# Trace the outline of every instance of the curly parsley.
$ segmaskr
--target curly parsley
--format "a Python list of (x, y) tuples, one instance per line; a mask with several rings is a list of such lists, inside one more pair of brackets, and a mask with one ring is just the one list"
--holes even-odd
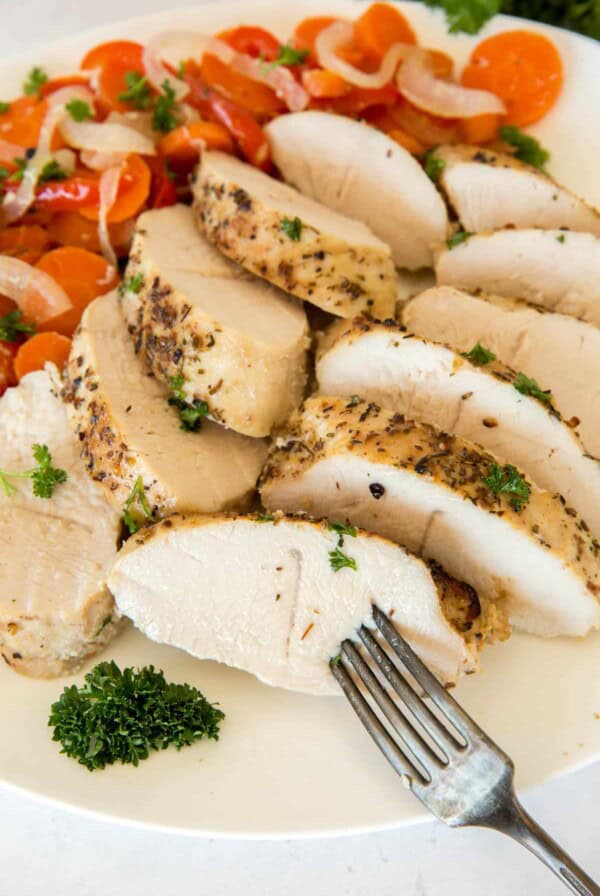
[(139, 273), (124, 279), (119, 285), (118, 290), (119, 296), (124, 296), (127, 291), (131, 292), (135, 294), (139, 294), (144, 285), (144, 279), (143, 274)]
[(503, 494), (509, 496), (509, 502), (515, 510), (520, 511), (523, 505), (529, 501), (531, 490), (524, 478), (514, 466), (510, 465), (501, 466), (497, 464), (492, 464), (489, 469), (488, 476), (483, 477), (483, 482), (496, 497)]
[(18, 341), (23, 335), (34, 335), (36, 331), (35, 325), (23, 321), (21, 310), (15, 309), (0, 318), (0, 340), (13, 343)]
[(181, 424), (181, 428), (190, 432), (196, 432), (200, 430), (203, 418), (207, 416), (209, 412), (209, 408), (207, 402), (197, 399), (192, 402), (187, 402), (183, 389), (184, 383), (184, 378), (181, 374), (177, 376), (170, 378), (169, 384), (173, 394), (169, 401), (169, 405), (178, 408)]
[(118, 95), (118, 99), (122, 102), (130, 104), (135, 109), (145, 110), (151, 107), (152, 100), (152, 96), (147, 77), (140, 72), (133, 70), (125, 73), (124, 78), (124, 82), (126, 89)]
[(535, 379), (528, 377), (523, 373), (518, 372), (513, 382), (513, 387), (522, 394), (533, 398), (548, 406), (552, 405), (552, 394), (551, 390), (542, 390)]
[(39, 96), (41, 87), (48, 81), (48, 74), (41, 68), (37, 66), (30, 70), (26, 79), (23, 84), (23, 92), (27, 95), (35, 95)]
[(66, 104), (66, 108), (71, 118), (77, 122), (82, 122), (93, 118), (94, 116), (91, 106), (83, 100), (75, 98)]
[(176, 100), (175, 91), (166, 79), (161, 86), (163, 93), (158, 96), (154, 108), (152, 120), (152, 128), (161, 133), (167, 133), (173, 130), (178, 124), (178, 120), (174, 112)]
[[(148, 503), (141, 475), (138, 476), (126, 501), (124, 506), (122, 518), (131, 535), (135, 534), (145, 522), (155, 522), (154, 515)], [(144, 519), (140, 520), (139, 516), (134, 516), (131, 508), (137, 504), (143, 515)]]
[(472, 232), (464, 231), (459, 230), (452, 235), (446, 242), (447, 247), (451, 250), (455, 248), (463, 243), (470, 238), (473, 234)]
[(424, 170), (428, 177), (436, 184), (439, 178), (445, 167), (445, 161), (435, 156), (435, 148), (432, 148), (425, 153), (422, 158)]
[(539, 169), (545, 172), (545, 166), (550, 158), (550, 153), (541, 145), (537, 139), (525, 133), (515, 126), (505, 125), (499, 128), (499, 135), (502, 140), (514, 148), (514, 156), (521, 161)]
[(67, 481), (68, 476), (65, 470), (52, 466), (52, 458), (47, 446), (35, 443), (32, 447), (32, 452), (37, 466), (28, 471), (20, 472), (11, 472), (0, 469), (0, 487), (8, 498), (16, 493), (16, 489), (10, 480), (16, 478), (31, 478), (33, 494), (37, 497), (48, 499), (52, 497), (55, 487)]
[(300, 240), (303, 228), (303, 223), (299, 217), (295, 217), (292, 219), (285, 217), (281, 220), (280, 227), (281, 231), (292, 241), (298, 241)]
[(477, 342), (470, 351), (461, 353), (463, 357), (476, 366), (484, 366), (495, 360), (497, 356), (492, 352)]
[(121, 670), (113, 661), (100, 663), (86, 675), (83, 686), (66, 686), (59, 699), (52, 705), (48, 725), (54, 729), (52, 740), (62, 745), (61, 752), (75, 759), (91, 771), (119, 762), (136, 766), (154, 750), (161, 750), (173, 745), (178, 750), (203, 738), (218, 740), (220, 725), (225, 716), (217, 706), (210, 704), (198, 689), (188, 684), (167, 683), (163, 672), (149, 666), (140, 669), (128, 668)]
[(328, 528), (337, 533), (338, 537), (337, 547), (328, 554), (331, 567), (335, 573), (344, 568), (349, 568), (357, 571), (357, 564), (355, 559), (349, 556), (342, 551), (344, 544), (344, 537), (347, 535), (351, 537), (357, 537), (357, 531), (355, 527), (340, 521), (328, 521)]
[(62, 169), (60, 165), (55, 159), (51, 159), (43, 167), (38, 177), (38, 183), (41, 184), (53, 180), (55, 181), (64, 180), (68, 177), (67, 173)]

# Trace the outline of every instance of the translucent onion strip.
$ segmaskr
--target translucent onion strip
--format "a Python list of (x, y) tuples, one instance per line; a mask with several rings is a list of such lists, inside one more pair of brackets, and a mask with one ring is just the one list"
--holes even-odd
[(122, 164), (108, 169), (101, 175), (99, 190), (100, 195), (98, 225), (98, 237), (102, 254), (108, 263), (116, 270), (117, 264), (117, 258), (111, 243), (108, 225), (108, 215), (116, 200), (122, 169)]
[(69, 310), (72, 304), (67, 294), (57, 282), (46, 273), (16, 258), (2, 255), (0, 259), (0, 293), (6, 295), (16, 303), (24, 317), (41, 324)]
[(485, 114), (506, 114), (506, 107), (499, 97), (488, 91), (466, 88), (448, 81), (436, 78), (428, 62), (424, 51), (413, 50), (401, 67), (397, 75), (397, 85), (400, 93), (416, 107), (438, 117), (447, 118), (468, 118)]
[(386, 85), (393, 79), (400, 62), (404, 60), (415, 49), (411, 44), (395, 43), (387, 52), (378, 71), (373, 73), (364, 72), (340, 58), (336, 51), (353, 40), (354, 32), (353, 25), (349, 22), (337, 21), (321, 31), (316, 39), (315, 46), (316, 55), (321, 66), (336, 73), (349, 83), (355, 86), (370, 89), (378, 89)]

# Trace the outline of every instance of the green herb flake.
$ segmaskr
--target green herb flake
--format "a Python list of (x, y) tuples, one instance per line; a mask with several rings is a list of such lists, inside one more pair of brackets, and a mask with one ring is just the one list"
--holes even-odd
[(0, 114), (5, 114), (9, 113), (11, 108), (11, 104), (7, 102), (1, 101), (0, 102)]
[(551, 390), (542, 390), (535, 379), (527, 377), (524, 373), (518, 372), (513, 382), (514, 388), (523, 395), (529, 396), (539, 401), (543, 404), (548, 406), (552, 405), (552, 394)]
[(99, 627), (94, 636), (96, 639), (102, 632), (113, 620), (112, 614), (108, 614), (102, 621)]
[(446, 165), (445, 161), (435, 155), (436, 148), (434, 148), (427, 151), (423, 156), (423, 164), (425, 172), (430, 179), (436, 184)]
[(51, 708), (48, 725), (54, 729), (52, 739), (62, 745), (61, 752), (75, 759), (91, 771), (118, 762), (136, 766), (154, 750), (161, 750), (173, 745), (178, 750), (203, 738), (218, 740), (220, 725), (225, 715), (217, 706), (210, 704), (198, 689), (188, 684), (167, 683), (163, 671), (158, 671), (152, 666), (121, 669), (113, 661), (101, 663), (85, 675), (84, 686), (68, 685)]
[(357, 532), (356, 528), (348, 524), (346, 524), (340, 521), (328, 521), (328, 528), (333, 531), (334, 531), (342, 538), (346, 535), (353, 537), (357, 537)]
[(177, 77), (182, 80), (183, 80), (185, 76), (186, 66), (186, 61), (182, 60), (181, 60), (178, 65), (177, 72)]
[(203, 418), (207, 416), (209, 412), (208, 404), (204, 401), (196, 399), (191, 403), (187, 402), (183, 389), (185, 381), (183, 375), (179, 375), (169, 379), (169, 384), (172, 392), (172, 396), (169, 400), (169, 405), (177, 408), (178, 410), (181, 423), (181, 428), (189, 432), (196, 432), (200, 430)]
[(166, 79), (161, 86), (163, 92), (158, 97), (155, 104), (152, 120), (152, 128), (161, 133), (167, 133), (171, 131), (178, 125), (178, 121), (174, 113), (175, 101), (175, 91)]
[(34, 335), (36, 331), (35, 325), (23, 321), (21, 312), (18, 308), (0, 317), (0, 340), (13, 343), (18, 341), (23, 336), (27, 336)]
[(256, 521), (260, 523), (272, 523), (275, 521), (275, 517), (270, 514), (258, 513), (256, 519)]
[(144, 279), (143, 274), (139, 273), (124, 279), (119, 285), (118, 289), (119, 295), (123, 297), (128, 291), (135, 294), (139, 294), (144, 285)]
[(66, 104), (66, 108), (73, 120), (77, 122), (81, 122), (92, 119), (94, 116), (91, 106), (83, 100), (75, 98)]
[(510, 465), (501, 466), (497, 464), (492, 464), (489, 469), (487, 477), (483, 477), (483, 482), (495, 496), (508, 495), (510, 505), (519, 512), (523, 505), (529, 501), (531, 490), (524, 478), (514, 466)]
[(13, 160), (16, 167), (16, 170), (10, 174), (10, 180), (16, 183), (22, 181), (23, 177), (28, 165), (28, 160), (24, 157), (20, 158), (16, 158)]
[(477, 342), (469, 352), (461, 353), (463, 357), (476, 366), (484, 366), (495, 360), (497, 356), (492, 352)]
[(459, 230), (452, 235), (446, 242), (447, 247), (451, 250), (455, 248), (463, 243), (470, 238), (473, 234), (472, 232), (464, 231)]
[(337, 572), (344, 568), (348, 568), (357, 571), (357, 564), (355, 559), (342, 552), (339, 546), (329, 552), (329, 559), (330, 565), (334, 572)]
[(337, 654), (337, 655), (331, 658), (330, 661), (330, 667), (334, 667), (338, 666), (341, 662), (342, 658), (341, 654)]
[[(149, 506), (144, 487), (142, 477), (138, 476), (125, 503), (123, 511), (123, 522), (127, 527), (131, 535), (135, 534), (145, 522), (154, 522), (155, 518)], [(143, 515), (144, 521), (140, 520), (139, 516), (134, 516), (131, 507), (138, 505)]]
[(514, 156), (521, 161), (539, 169), (544, 171), (546, 163), (550, 160), (550, 153), (540, 144), (538, 140), (530, 135), (526, 134), (517, 127), (510, 125), (505, 125), (500, 128), (499, 133), (501, 140), (515, 148)]
[(298, 241), (300, 240), (303, 228), (303, 224), (300, 218), (296, 217), (292, 219), (285, 217), (281, 220), (280, 227), (281, 231), (285, 233), (288, 238), (293, 241)]
[(51, 159), (43, 167), (38, 177), (38, 183), (42, 184), (49, 181), (56, 181), (65, 180), (69, 175), (62, 169), (60, 165), (55, 159)]
[(48, 499), (52, 497), (55, 487), (67, 481), (68, 476), (66, 471), (52, 465), (52, 458), (47, 446), (35, 443), (32, 447), (32, 452), (37, 466), (27, 471), (19, 472), (11, 472), (0, 469), (0, 486), (8, 498), (16, 493), (16, 488), (9, 480), (16, 478), (29, 478), (32, 482), (32, 490), (34, 495), (41, 498)]
[(122, 102), (130, 104), (134, 109), (145, 110), (150, 108), (152, 101), (151, 91), (146, 76), (138, 71), (134, 70), (125, 73), (124, 78), (124, 82), (126, 89), (118, 95), (118, 99)]
[(309, 49), (297, 49), (289, 44), (284, 44), (279, 46), (279, 52), (277, 57), (272, 64), (275, 66), (283, 65), (288, 66), (295, 66), (300, 65), (305, 62), (310, 53)]
[(27, 95), (39, 95), (41, 87), (48, 81), (48, 75), (42, 68), (35, 66), (37, 67), (32, 68), (23, 84), (23, 92)]
[(501, 0), (425, 0), (426, 5), (443, 9), (447, 20), (449, 31), (453, 33), (463, 32), (469, 34), (476, 34), (488, 20), (500, 11)]
[(556, 237), (556, 241), (560, 243), (560, 244), (564, 244), (566, 239), (565, 234), (561, 234)]

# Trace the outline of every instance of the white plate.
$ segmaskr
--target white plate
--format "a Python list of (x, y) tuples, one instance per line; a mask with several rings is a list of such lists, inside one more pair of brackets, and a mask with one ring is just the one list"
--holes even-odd
[[(131, 629), (103, 655), (123, 665), (156, 664), (171, 679), (196, 684), (227, 712), (221, 741), (156, 754), (137, 769), (125, 765), (91, 773), (60, 754), (46, 724), (50, 704), (59, 696), (66, 681), (33, 681), (0, 667), (0, 700), (3, 722), (0, 744), (0, 781), (64, 805), (124, 822), (208, 835), (252, 838), (308, 836), (370, 831), (428, 818), (391, 771), (342, 699), (310, 698), (263, 686), (249, 675), (192, 659), (180, 651), (156, 646)], [(600, 633), (584, 641), (566, 640), (540, 641), (523, 635), (485, 652), (483, 674), (465, 679), (455, 691), (458, 699), (517, 762), (517, 786), (525, 789), (600, 755), (600, 638)], [(357, 6), (347, 0), (303, 0), (299, 2), (264, 2), (209, 5), (137, 19), (94, 30), (0, 63), (2, 98), (17, 94), (24, 75), (34, 63), (44, 65), (54, 75), (74, 69), (86, 49), (107, 38), (128, 37), (143, 41), (165, 27), (214, 31), (243, 21), (266, 25), (286, 39), (294, 23), (306, 15), (329, 13), (353, 16)], [(593, 113), (600, 107), (600, 47), (589, 40), (550, 29), (565, 61), (566, 85), (561, 101), (535, 130), (552, 151), (552, 170), (563, 182), (600, 206), (600, 117)], [(476, 39), (448, 37), (442, 17), (410, 3), (404, 5), (423, 42), (448, 51), (462, 64)], [(514, 27), (545, 28), (499, 17), (483, 34)]]

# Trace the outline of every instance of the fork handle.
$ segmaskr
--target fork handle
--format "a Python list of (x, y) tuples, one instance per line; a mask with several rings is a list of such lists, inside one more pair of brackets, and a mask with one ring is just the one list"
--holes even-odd
[(549, 867), (570, 891), (578, 896), (600, 896), (600, 888), (541, 827), (536, 821), (527, 814), (515, 797), (511, 809), (501, 820), (495, 819), (494, 827), (523, 845)]

